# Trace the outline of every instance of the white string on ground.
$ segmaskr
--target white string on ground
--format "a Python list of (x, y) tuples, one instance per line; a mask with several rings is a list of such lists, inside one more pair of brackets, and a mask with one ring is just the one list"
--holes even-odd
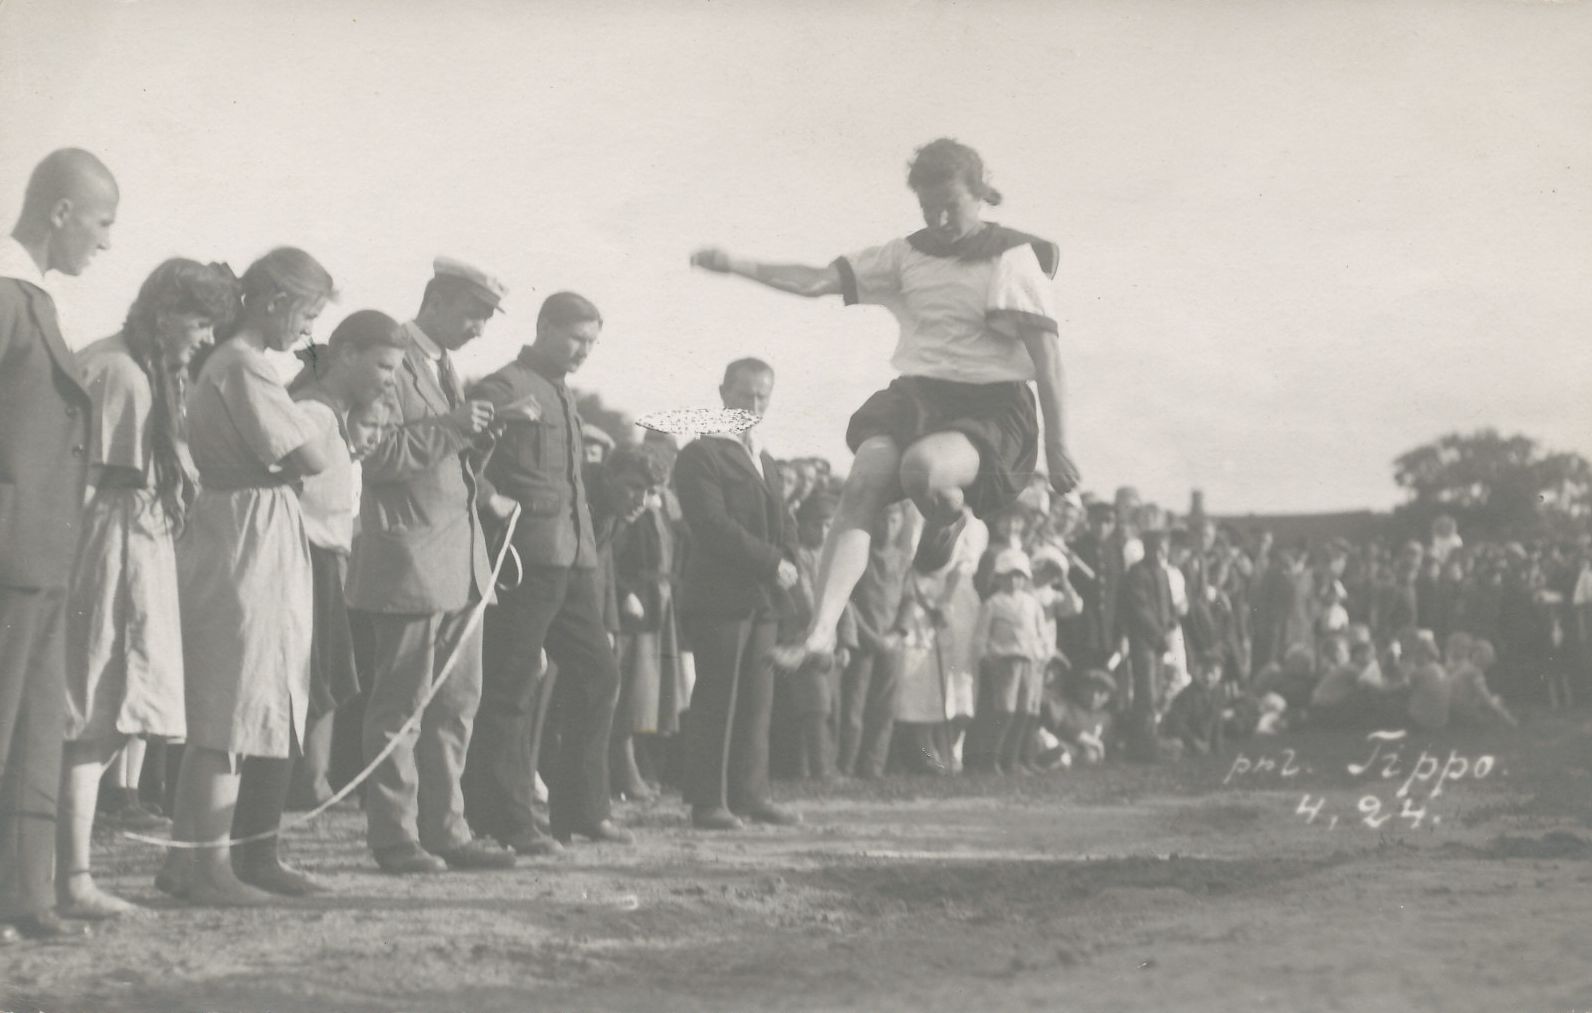
[[(122, 836), (130, 840), (170, 849), (205, 849), (227, 847), (264, 840), (278, 836), (283, 832), (310, 822), (357, 790), (392, 753), (404, 739), (418, 728), (426, 709), (453, 672), (459, 657), (459, 650), (480, 623), (491, 597), (490, 592), (474, 605), (470, 615), (442, 668), (414, 712), (374, 758), (352, 779), (329, 798), (311, 810), (281, 821), (276, 828), (241, 838), (228, 838), (203, 842), (180, 841), (123, 831)], [(517, 503), (507, 521), (502, 544), (486, 585), (488, 589), (494, 587), (505, 560), (520, 516), (520, 508)]]

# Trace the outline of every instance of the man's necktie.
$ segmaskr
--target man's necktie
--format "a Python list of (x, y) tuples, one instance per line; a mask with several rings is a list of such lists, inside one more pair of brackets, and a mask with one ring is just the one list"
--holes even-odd
[(457, 376), (452, 365), (450, 356), (445, 352), (437, 360), (439, 381), (450, 407), (458, 407), (462, 400), (462, 390)]

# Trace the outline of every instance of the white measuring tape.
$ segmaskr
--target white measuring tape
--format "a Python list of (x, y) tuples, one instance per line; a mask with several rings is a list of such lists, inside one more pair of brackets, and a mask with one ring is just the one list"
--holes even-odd
[[(204, 842), (179, 841), (123, 831), (122, 836), (128, 839), (169, 849), (204, 849), (230, 847), (276, 837), (286, 830), (306, 824), (349, 796), (391, 755), (405, 737), (418, 728), (427, 707), (453, 672), (459, 657), (459, 649), (481, 621), (491, 594), (477, 602), (441, 670), (416, 710), (376, 756), (353, 779), (315, 808), (282, 822), (274, 829), (239, 838), (227, 838)], [(488, 588), (494, 587), (508, 553), (521, 511), (517, 503), (507, 521), (503, 541), (487, 584)]]

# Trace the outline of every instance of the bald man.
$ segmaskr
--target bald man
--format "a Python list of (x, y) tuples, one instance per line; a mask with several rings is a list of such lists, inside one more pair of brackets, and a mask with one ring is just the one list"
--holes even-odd
[(78, 381), (73, 356), (61, 336), (46, 276), (51, 272), (79, 276), (98, 252), (107, 248), (119, 201), (115, 180), (100, 160), (86, 151), (65, 148), (48, 155), (30, 176), (20, 217), (10, 236), (0, 240), (0, 927), (0, 945), (18, 938), (63, 939), (87, 935), (86, 926), (57, 917), (53, 871), (57, 791), (64, 730), (64, 598), (76, 547), (87, 472), (89, 397)]

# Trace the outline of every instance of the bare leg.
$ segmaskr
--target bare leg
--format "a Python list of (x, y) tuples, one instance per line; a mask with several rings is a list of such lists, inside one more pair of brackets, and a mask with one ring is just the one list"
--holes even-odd
[(130, 798), (136, 796), (146, 753), (147, 744), (145, 739), (136, 736), (128, 739), (120, 757), (121, 773), (120, 786), (129, 793)]
[(99, 919), (115, 917), (135, 910), (134, 905), (99, 888), (90, 873), (90, 844), (101, 777), (125, 740), (121, 735), (103, 739), (65, 743), (63, 758), (59, 817), (57, 827), (57, 900), (60, 913), (68, 917)]
[(964, 490), (976, 480), (981, 462), (978, 450), (966, 436), (959, 432), (932, 433), (914, 442), (902, 456), (899, 471), (900, 486), (925, 518), (914, 566), (921, 571), (932, 572), (944, 567), (949, 560), (963, 525), (965, 497)]
[[(226, 754), (191, 744), (185, 749), (179, 781), (174, 838), (196, 842), (223, 841), (229, 837), (241, 779)], [(175, 884), (183, 897), (195, 904), (210, 906), (249, 906), (267, 903), (272, 895), (238, 881), (232, 869), (229, 846), (211, 846), (193, 850), (189, 859), (176, 859), (178, 870), (167, 869), (177, 877)], [(166, 890), (168, 884), (156, 883)]]
[(889, 437), (872, 437), (859, 447), (843, 490), (832, 527), (824, 545), (815, 586), (814, 616), (805, 641), (800, 646), (778, 649), (773, 654), (777, 666), (794, 670), (809, 655), (827, 655), (833, 651), (837, 624), (855, 586), (868, 564), (872, 531), (887, 505), (901, 496), (898, 476), (900, 451)]

